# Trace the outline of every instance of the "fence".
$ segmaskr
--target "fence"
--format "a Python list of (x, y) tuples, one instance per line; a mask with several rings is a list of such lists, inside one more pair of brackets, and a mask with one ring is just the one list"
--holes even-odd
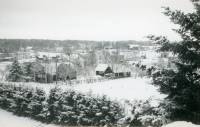
[[(82, 79), (68, 80), (69, 81), (65, 82), (65, 85), (75, 85), (87, 83), (88, 85), (90, 83), (103, 82), (111, 80), (120, 79), (118, 78), (106, 77), (96, 76), (92, 76), (90, 77), (82, 78)], [(128, 77), (123, 77), (126, 78), (130, 78)]]

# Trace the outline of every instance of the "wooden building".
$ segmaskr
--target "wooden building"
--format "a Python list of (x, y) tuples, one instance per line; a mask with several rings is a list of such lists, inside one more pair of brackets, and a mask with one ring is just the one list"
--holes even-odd
[(112, 73), (113, 72), (109, 66), (107, 65), (109, 64), (98, 64), (98, 65), (95, 70), (96, 74), (97, 75), (104, 76), (105, 74)]
[(116, 78), (126, 77), (130, 77), (131, 75), (131, 70), (129, 68), (122, 64), (114, 64), (113, 67), (113, 73), (114, 73)]

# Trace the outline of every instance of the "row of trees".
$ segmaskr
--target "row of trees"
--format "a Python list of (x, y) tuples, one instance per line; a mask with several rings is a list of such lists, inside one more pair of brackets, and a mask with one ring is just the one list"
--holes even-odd
[[(45, 39), (47, 40), (39, 39), (0, 39), (1, 50), (0, 48), (0, 50), (2, 53), (19, 51), (21, 47), (25, 48), (29, 46), (35, 47), (33, 48), (38, 51), (42, 51), (50, 49), (52, 49), (58, 46), (60, 47), (64, 47), (65, 51), (67, 51), (74, 50), (74, 51), (82, 49), (83, 50), (93, 50), (93, 51), (102, 49), (106, 46), (111, 46), (118, 49), (120, 48), (122, 49), (126, 49), (128, 48), (128, 44), (132, 44), (147, 45), (153, 45), (148, 42), (150, 41), (133, 41), (135, 40), (127, 41), (118, 41), (114, 42), (106, 41), (92, 41), (74, 40), (51, 40)], [(74, 49), (70, 49), (71, 46)]]
[(20, 65), (18, 61), (16, 60), (15, 59), (11, 66), (9, 70), (9, 74), (8, 75), (7, 80), (14, 82), (21, 81), (28, 81), (33, 80), (31, 81), (36, 81), (40, 80), (38, 79), (38, 75), (41, 75), (42, 78), (42, 80), (45, 74), (45, 69), (41, 64), (37, 63), (25, 63)]
[[(48, 62), (43, 64), (43, 65), (39, 63), (35, 62), (36, 63), (31, 63), (29, 62), (21, 64), (16, 60), (15, 59), (11, 66), (9, 64), (4, 71), (6, 72), (4, 74), (2, 70), (1, 72), (2, 76), (6, 73), (7, 70), (8, 74), (5, 78), (9, 81), (15, 82), (22, 81), (26, 81), (45, 82), (52, 82), (52, 80), (60, 79), (66, 81), (66, 79), (71, 79), (76, 78), (77, 72), (80, 73), (80, 71), (84, 71), (85, 73), (85, 69), (76, 68), (72, 63), (68, 64), (62, 63), (53, 67), (54, 65), (54, 64), (52, 65), (49, 63)], [(55, 76), (56, 74), (50, 74), (50, 75), (47, 73), (52, 73), (53, 68), (55, 68), (57, 67), (57, 76)], [(49, 67), (47, 66), (48, 64), (49, 66)], [(44, 69), (46, 68), (47, 70)], [(2, 78), (3, 80), (3, 77)]]

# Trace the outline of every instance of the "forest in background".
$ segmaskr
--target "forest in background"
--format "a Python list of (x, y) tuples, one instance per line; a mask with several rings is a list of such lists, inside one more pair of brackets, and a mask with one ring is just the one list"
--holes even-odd
[(0, 39), (0, 52), (3, 53), (10, 53), (14, 52), (19, 51), (20, 48), (24, 48), (29, 46), (33, 47), (36, 51), (48, 51), (52, 49), (55, 49), (55, 47), (63, 47), (65, 52), (66, 51), (72, 50), (69, 48), (72, 47), (74, 51), (79, 50), (100, 50), (104, 48), (106, 46), (112, 46), (113, 48), (120, 49), (128, 49), (128, 45), (131, 44), (137, 44), (142, 46), (149, 45), (153, 45), (149, 42), (151, 41), (136, 41), (132, 40), (124, 41), (96, 41), (78, 40), (61, 40), (37, 39)]

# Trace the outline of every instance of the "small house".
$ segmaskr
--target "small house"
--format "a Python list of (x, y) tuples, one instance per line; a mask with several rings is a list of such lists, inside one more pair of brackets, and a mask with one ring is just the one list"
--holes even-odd
[(98, 64), (98, 65), (95, 70), (96, 74), (97, 75), (104, 76), (105, 74), (112, 73), (112, 71), (110, 67), (109, 68), (108, 64)]
[(113, 71), (115, 75), (115, 77), (130, 77), (131, 75), (131, 70), (129, 68), (122, 64), (114, 64), (113, 67)]
[(140, 46), (138, 45), (129, 45), (129, 49), (132, 50), (140, 50)]

